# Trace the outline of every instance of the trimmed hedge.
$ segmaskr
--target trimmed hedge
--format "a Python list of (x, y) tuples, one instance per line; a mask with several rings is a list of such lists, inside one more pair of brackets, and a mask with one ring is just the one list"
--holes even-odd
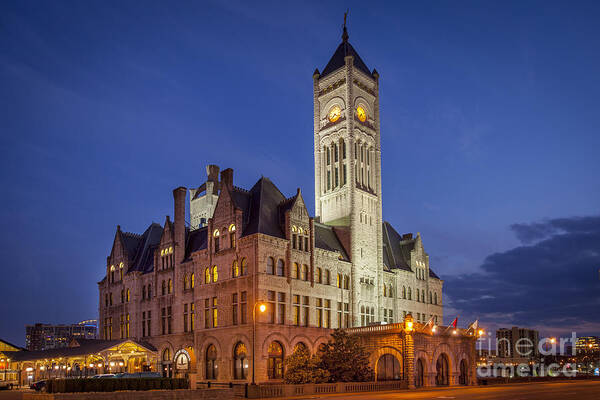
[(128, 390), (133, 391), (160, 390), (185, 389), (189, 387), (187, 379), (165, 378), (77, 378), (75, 379), (52, 379), (47, 381), (45, 388), (48, 393), (66, 393), (89, 392), (107, 392)]

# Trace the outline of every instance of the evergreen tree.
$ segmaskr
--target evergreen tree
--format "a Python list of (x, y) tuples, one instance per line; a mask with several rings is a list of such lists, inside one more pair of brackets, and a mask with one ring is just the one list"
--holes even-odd
[(323, 383), (329, 381), (329, 372), (321, 367), (321, 361), (317, 355), (310, 355), (310, 352), (304, 347), (298, 346), (293, 353), (293, 354), (286, 358), (285, 363), (285, 372), (284, 379), (285, 383), (295, 384), (312, 383)]
[(369, 354), (362, 345), (358, 337), (349, 335), (344, 330), (336, 329), (331, 335), (331, 339), (322, 347), (321, 360), (321, 367), (329, 372), (331, 382), (349, 382), (372, 381), (374, 378), (374, 373), (369, 364)]

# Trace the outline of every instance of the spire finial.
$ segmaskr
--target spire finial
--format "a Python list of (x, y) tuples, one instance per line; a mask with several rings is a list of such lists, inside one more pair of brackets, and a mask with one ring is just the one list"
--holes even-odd
[(347, 42), (349, 37), (346, 26), (347, 18), (348, 12), (349, 14), (349, 9), (347, 9), (347, 10), (344, 14), (344, 18), (343, 31), (342, 38), (344, 42)]

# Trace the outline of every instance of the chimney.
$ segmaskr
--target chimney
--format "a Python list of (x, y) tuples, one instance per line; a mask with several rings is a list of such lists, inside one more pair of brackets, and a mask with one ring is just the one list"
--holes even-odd
[(174, 225), (175, 257), (175, 263), (177, 264), (183, 261), (185, 250), (185, 205), (187, 189), (184, 187), (179, 187), (173, 190), (174, 204)]
[(233, 187), (233, 169), (229, 168), (227, 168), (221, 172), (221, 186), (227, 186), (231, 191)]
[(207, 181), (214, 182), (218, 182), (219, 172), (219, 167), (216, 165), (209, 165), (206, 167), (207, 177)]

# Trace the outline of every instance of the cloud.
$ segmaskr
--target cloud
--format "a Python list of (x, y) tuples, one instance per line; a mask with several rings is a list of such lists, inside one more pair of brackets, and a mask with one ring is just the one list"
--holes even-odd
[(476, 272), (446, 277), (445, 286), (452, 307), (467, 318), (477, 319), (495, 327), (513, 325), (538, 328), (550, 334), (575, 330), (579, 334), (600, 332), (600, 216), (587, 216), (555, 219), (527, 224), (513, 224), (511, 228), (524, 245), (506, 251), (489, 255)]

